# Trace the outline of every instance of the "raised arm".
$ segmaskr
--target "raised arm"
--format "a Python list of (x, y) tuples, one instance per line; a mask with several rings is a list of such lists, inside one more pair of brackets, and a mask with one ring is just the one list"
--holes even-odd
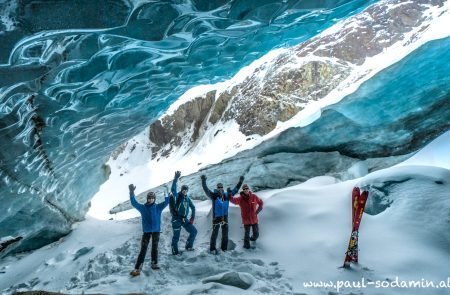
[(169, 203), (170, 199), (170, 197), (172, 194), (173, 193), (169, 193), (165, 198), (166, 199), (162, 202), (158, 204), (157, 203), (158, 208), (162, 211)]
[(207, 179), (205, 175), (201, 175), (201, 177), (202, 187), (204, 191), (208, 198), (212, 199), (212, 195), (213, 195), (212, 191), (207, 187), (206, 180)]
[(141, 211), (141, 210), (143, 206), (142, 204), (138, 203), (135, 197), (134, 191), (136, 187), (132, 184), (129, 185), (129, 189), (130, 201), (131, 205), (139, 211)]
[(228, 196), (230, 202), (236, 205), (239, 205), (240, 203), (241, 198), (240, 196), (238, 197), (234, 197), (233, 191), (229, 188), (227, 188)]
[(175, 174), (172, 184), (171, 189), (172, 194), (175, 196), (177, 196), (177, 182), (180, 176), (181, 176), (181, 172), (180, 171), (176, 171)]
[(232, 195), (235, 195), (239, 190), (242, 185), (244, 180), (244, 176), (240, 176), (239, 181), (235, 187), (234, 187), (232, 191)]

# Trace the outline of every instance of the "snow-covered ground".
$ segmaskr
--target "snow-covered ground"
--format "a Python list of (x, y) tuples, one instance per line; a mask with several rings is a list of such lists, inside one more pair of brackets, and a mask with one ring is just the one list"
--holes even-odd
[[(98, 220), (91, 217), (77, 225), (72, 233), (59, 241), (30, 253), (4, 258), (0, 263), (0, 288), (5, 295), (17, 290), (42, 290), (76, 294), (85, 293), (97, 293), (196, 294), (200, 293), (219, 294), (449, 294), (450, 236), (448, 231), (450, 206), (448, 199), (450, 188), (449, 154), (450, 148), (450, 132), (447, 132), (403, 164), (367, 175), (363, 178), (342, 182), (330, 177), (317, 177), (297, 186), (258, 193), (266, 202), (260, 216), (260, 238), (256, 243), (256, 249), (246, 251), (242, 247), (243, 230), (240, 220), (239, 208), (232, 206), (230, 210), (230, 251), (215, 256), (208, 253), (210, 230), (210, 201), (197, 202), (198, 216), (195, 221), (199, 231), (195, 244), (196, 251), (183, 253), (181, 257), (170, 256), (171, 229), (167, 209), (164, 214), (159, 256), (161, 271), (151, 271), (147, 257), (140, 277), (130, 277), (140, 246), (141, 226), (139, 217), (126, 220)], [(376, 194), (387, 192), (390, 205), (376, 215), (364, 214), (360, 230), (360, 264), (349, 270), (341, 268), (351, 229), (350, 193), (354, 185), (370, 189), (368, 206), (376, 208)], [(309, 283), (335, 283), (336, 287), (307, 287)], [(360, 284), (357, 288), (342, 287), (337, 290), (337, 285)], [(441, 284), (441, 288), (423, 287), (431, 282)], [(392, 286), (414, 283), (417, 287), (401, 288)], [(182, 235), (181, 246), (187, 236)]]

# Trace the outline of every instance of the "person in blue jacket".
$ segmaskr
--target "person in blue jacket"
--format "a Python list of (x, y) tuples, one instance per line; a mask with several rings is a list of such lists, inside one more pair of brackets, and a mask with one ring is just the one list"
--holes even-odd
[(210, 252), (213, 254), (217, 254), (218, 252), (216, 248), (216, 242), (218, 234), (220, 228), (222, 228), (222, 234), (221, 247), (222, 251), (226, 251), (228, 244), (228, 214), (229, 202), (230, 198), (238, 192), (244, 180), (244, 176), (240, 176), (238, 184), (230, 191), (225, 191), (222, 183), (217, 183), (217, 188), (212, 191), (207, 187), (206, 181), (207, 177), (205, 175), (201, 175), (202, 186), (205, 193), (212, 201), (212, 223), (213, 227), (210, 242)]
[[(192, 201), (188, 195), (188, 189), (189, 189), (187, 185), (182, 185), (181, 190), (177, 193), (177, 182), (181, 175), (181, 171), (176, 171), (175, 174), (171, 189), (172, 194), (170, 198), (170, 210), (172, 217), (173, 238), (172, 239), (172, 254), (176, 255), (180, 254), (178, 247), (179, 238), (180, 238), (181, 227), (183, 227), (189, 234), (185, 247), (186, 251), (194, 251), (193, 246), (195, 238), (197, 234), (197, 230), (193, 224), (195, 217), (195, 207)], [(190, 208), (192, 212), (190, 218), (188, 219)]]
[(161, 213), (165, 207), (169, 204), (169, 196), (167, 196), (163, 202), (155, 204), (156, 196), (154, 192), (149, 192), (147, 195), (147, 202), (143, 204), (137, 202), (134, 192), (137, 187), (130, 183), (129, 187), (130, 201), (132, 206), (140, 212), (142, 219), (143, 236), (141, 242), (141, 247), (134, 270), (129, 273), (133, 276), (137, 276), (140, 275), (140, 271), (146, 254), (150, 239), (152, 239), (151, 260), (151, 268), (155, 270), (160, 269), (158, 265), (158, 246), (161, 229)]

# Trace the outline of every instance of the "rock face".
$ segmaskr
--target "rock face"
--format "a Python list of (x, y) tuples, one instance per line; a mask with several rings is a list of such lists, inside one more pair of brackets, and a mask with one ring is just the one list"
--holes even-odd
[[(219, 94), (215, 91), (211, 91), (182, 105), (171, 115), (162, 117), (150, 126), (150, 139), (153, 143), (152, 158), (168, 156), (172, 150), (188, 143), (194, 145), (209, 127), (232, 120), (238, 123), (240, 132), (247, 136), (256, 135), (264, 136), (274, 129), (279, 121), (285, 122), (290, 119), (302, 109), (307, 103), (324, 97), (349, 75), (349, 67), (344, 64), (328, 61), (314, 60), (306, 63), (298, 68), (290, 68), (282, 70), (277, 69), (283, 65), (278, 64), (274, 65), (269, 64), (257, 69), (253, 75), (249, 77), (242, 83)], [(262, 84), (257, 76), (263, 71), (267, 73)]]
[[(389, 47), (398, 42), (403, 42), (408, 41), (405, 35), (421, 24), (428, 17), (424, 10), (427, 5), (442, 6), (445, 1), (437, 0), (421, 0), (417, 1), (386, 1), (378, 5), (373, 6), (362, 13), (353, 17), (353, 26), (345, 27), (334, 34), (326, 37), (327, 38), (314, 39), (299, 46), (297, 56), (304, 56), (311, 53), (315, 55), (324, 57), (333, 56), (340, 60), (349, 62), (353, 64), (360, 65), (369, 57), (374, 56), (382, 52), (385, 48)], [(413, 36), (410, 42), (417, 38)], [(336, 39), (341, 41), (335, 43)]]
[[(309, 102), (322, 98), (326, 95), (348, 76), (349, 72), (349, 68), (342, 64), (337, 64), (327, 61), (309, 61), (297, 68), (291, 68), (285, 64), (279, 64), (276, 62), (265, 69), (261, 68), (256, 69), (255, 73), (244, 81), (239, 87), (238, 94), (229, 100), (229, 107), (222, 117), (224, 121), (234, 120), (239, 124), (241, 132), (247, 136), (255, 134), (262, 136), (267, 134), (275, 128), (278, 121), (284, 122), (290, 119)], [(266, 73), (262, 82), (257, 77), (262, 70)]]
[[(162, 151), (162, 156), (165, 156), (170, 153), (172, 146), (180, 146), (183, 144), (191, 144), (201, 136), (202, 129), (201, 127), (206, 123), (205, 118), (214, 104), (215, 91), (211, 91), (202, 97), (197, 97), (193, 100), (188, 102), (176, 110), (174, 114), (165, 117), (160, 120), (155, 121), (150, 129), (150, 139), (157, 151)], [(187, 142), (182, 142), (186, 138), (191, 139)]]
[(212, 91), (201, 97), (195, 97), (192, 102), (185, 103), (178, 108), (176, 120), (173, 115), (163, 117), (150, 126), (151, 140), (154, 144), (151, 157), (166, 157), (173, 150), (188, 142), (194, 145), (205, 131), (219, 124), (234, 121), (239, 125), (239, 131), (247, 136), (257, 135), (263, 136), (274, 130), (278, 122), (284, 122), (290, 119), (305, 107), (308, 103), (322, 99), (351, 75), (354, 70), (369, 58), (379, 54), (396, 43), (404, 45), (415, 41), (423, 30), (427, 29), (428, 11), (429, 5), (442, 6), (443, 2), (439, 0), (403, 1), (398, 0), (381, 3), (370, 7), (363, 12), (354, 16), (335, 29), (330, 30), (281, 54), (259, 66), (241, 82), (220, 93)]

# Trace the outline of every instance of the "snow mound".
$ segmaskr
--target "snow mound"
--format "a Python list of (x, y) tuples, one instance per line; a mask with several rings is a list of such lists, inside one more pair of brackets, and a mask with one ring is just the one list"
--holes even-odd
[(251, 287), (254, 281), (254, 277), (247, 273), (233, 272), (227, 272), (227, 273), (214, 276), (206, 278), (201, 282), (206, 283), (208, 283), (213, 282), (236, 287), (241, 289), (246, 290)]
[[(286, 276), (291, 279), (295, 291), (304, 292), (308, 294), (326, 294), (322, 291), (336, 292), (335, 288), (312, 289), (304, 286), (305, 282), (355, 281), (364, 278), (373, 282), (383, 282), (394, 281), (396, 277), (407, 280), (419, 280), (447, 281), (450, 258), (448, 251), (450, 247), (449, 220), (450, 204), (447, 199), (450, 188), (450, 170), (424, 166), (404, 166), (380, 171), (357, 180), (315, 187), (304, 184), (275, 192), (267, 192), (264, 213), (261, 217), (261, 242), (264, 246), (265, 256), (280, 262), (280, 265), (286, 268)], [(342, 265), (351, 229), (351, 191), (354, 185), (370, 190), (367, 207), (361, 223), (359, 241), (359, 251), (360, 266), (352, 271), (337, 269)], [(345, 294), (356, 291), (365, 294), (449, 294), (443, 289), (387, 289), (383, 290), (371, 288), (361, 289), (348, 288), (343, 290)]]

